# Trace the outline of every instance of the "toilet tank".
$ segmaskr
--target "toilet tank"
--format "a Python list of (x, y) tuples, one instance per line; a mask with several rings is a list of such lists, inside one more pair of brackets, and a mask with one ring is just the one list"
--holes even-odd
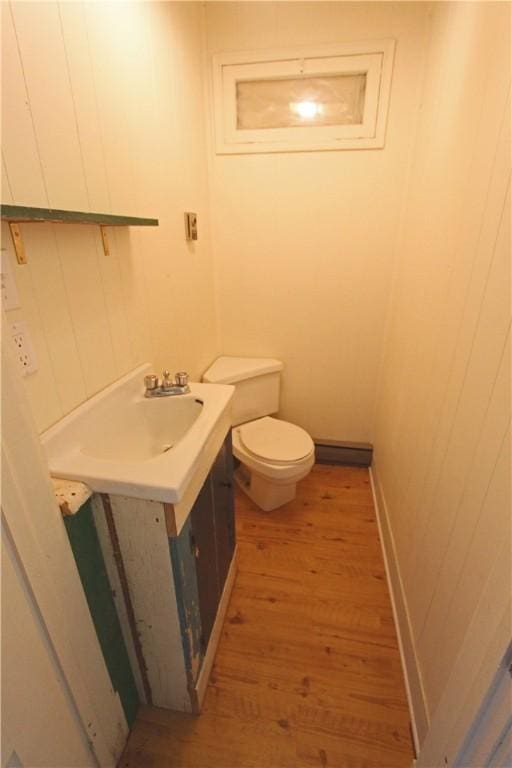
[(283, 368), (282, 362), (276, 359), (264, 358), (247, 358), (223, 356), (217, 359), (203, 375), (203, 382), (230, 384), (235, 385), (235, 391), (232, 403), (232, 422), (233, 426), (276, 413), (279, 407), (280, 372)]

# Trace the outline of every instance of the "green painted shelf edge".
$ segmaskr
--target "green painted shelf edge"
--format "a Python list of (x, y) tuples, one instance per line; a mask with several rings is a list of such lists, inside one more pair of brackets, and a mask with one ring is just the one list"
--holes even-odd
[(13, 222), (27, 223), (32, 222), (69, 223), (86, 224), (92, 224), (106, 226), (159, 226), (158, 219), (97, 213), (62, 210), (57, 209), (7, 205), (1, 204), (0, 209), (1, 218)]

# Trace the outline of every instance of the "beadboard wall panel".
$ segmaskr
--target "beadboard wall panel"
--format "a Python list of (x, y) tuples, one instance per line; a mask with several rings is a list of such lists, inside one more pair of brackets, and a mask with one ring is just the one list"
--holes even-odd
[[(78, 721), (83, 735), (95, 752), (101, 765), (112, 765), (122, 750), (128, 732), (119, 696), (113, 689), (97, 638), (51, 483), (44, 455), (16, 368), (15, 359), (6, 345), (6, 328), (2, 325), (2, 385), (3, 403), (9, 406), (2, 409), (2, 534), (12, 541), (25, 589), (30, 593), (31, 613), (36, 617), (40, 632), (36, 632), (50, 656), (50, 677), (54, 674), (56, 661), (59, 675), (64, 675), (58, 687), (70, 694), (59, 698), (68, 711), (63, 721), (64, 727)], [(32, 741), (25, 733), (29, 721), (36, 732), (45, 728), (44, 720), (48, 713), (39, 709), (30, 710), (30, 689), (24, 689), (22, 677), (16, 682), (16, 667), (25, 661), (36, 673), (42, 662), (38, 648), (26, 646), (23, 654), (20, 642), (20, 655), (13, 649), (5, 664), (14, 671), (9, 710), (1, 713), (8, 731), (2, 733), (6, 742), (16, 749), (21, 760), (31, 766), (39, 761), (29, 753), (31, 749), (37, 750), (37, 739)], [(67, 760), (56, 760), (61, 745), (53, 745), (42, 737), (38, 740), (45, 745), (47, 756), (39, 759), (49, 765), (81, 765), (81, 761), (70, 752)], [(3, 637), (7, 636), (12, 617), (6, 614), (2, 618), (5, 623)], [(49, 685), (48, 702), (51, 707), (54, 692)], [(19, 636), (22, 624), (16, 623), (14, 627)], [(4, 743), (2, 739), (2, 759), (4, 763)]]
[(1, 184), (1, 199), (7, 204), (13, 204), (13, 198), (4, 159), (2, 154), (2, 173), (0, 182)]
[(373, 441), (376, 387), (394, 255), (420, 99), (428, 25), (429, 3), (277, 2), (206, 3), (208, 56), (221, 52), (257, 50), (392, 38), (396, 43), (386, 143), (384, 149), (221, 156), (211, 151), (212, 212), (221, 334), (224, 354), (276, 357), (284, 361), (279, 415), (299, 425), (319, 439), (362, 442)]
[[(8, 312), (8, 321), (26, 320), (35, 347), (39, 370), (24, 379), (38, 428), (42, 431), (84, 400), (143, 361), (152, 361), (158, 369), (187, 370), (197, 379), (219, 352), (209, 229), (206, 141), (203, 93), (203, 10), (200, 3), (66, 2), (60, 3), (2, 3), (3, 164), (5, 176), (2, 201), (22, 205), (151, 216), (161, 220), (158, 229), (107, 228), (110, 254), (105, 257), (98, 227), (57, 225), (21, 225), (29, 263), (21, 267), (16, 263), (8, 229), (2, 225), (2, 239), (20, 294), (21, 308)], [(196, 210), (199, 218), (199, 240), (192, 244), (185, 242), (183, 211)]]
[(2, 131), (1, 136), (3, 157), (13, 199), (17, 201), (22, 200), (24, 205), (48, 207), (49, 203), (42, 172), (28, 95), (10, 5), (3, 3), (1, 9), (2, 102), (4, 106), (2, 110)]
[[(76, 119), (59, 14), (58, 3), (12, 2), (10, 5), (35, 133), (41, 167), (48, 195), (49, 206), (54, 208), (84, 210), (88, 204)], [(12, 163), (8, 157), (8, 167)]]
[[(64, 768), (73, 764), (86, 766), (91, 764), (93, 757), (85, 741), (85, 734), (77, 718), (60, 670), (49, 650), (45, 630), (33, 605), (33, 597), (28, 591), (10, 540), (5, 534), (2, 526), (2, 595), (4, 616), (9, 615), (2, 628), (2, 652), (4, 660), (2, 680), (2, 764), (17, 764), (10, 760), (14, 751), (27, 763), (52, 765), (56, 768)], [(52, 717), (43, 716), (51, 707)], [(30, 715), (30, 727), (27, 727), (27, 715)], [(20, 691), (24, 691), (26, 697), (20, 697)]]
[(75, 112), (89, 206), (92, 211), (108, 211), (112, 210), (106, 165), (105, 148), (100, 120), (94, 76), (90, 55), (91, 48), (84, 3), (60, 3), (59, 8), (60, 22), (66, 55), (66, 61), (70, 80), (73, 90), (73, 104)]
[(510, 334), (510, 7), (506, 4), (435, 4), (422, 107), (402, 231), (397, 256), (390, 318), (380, 383), (373, 467), (387, 510), (428, 712), (433, 718), (467, 633), (501, 541), (511, 535), (510, 504)]

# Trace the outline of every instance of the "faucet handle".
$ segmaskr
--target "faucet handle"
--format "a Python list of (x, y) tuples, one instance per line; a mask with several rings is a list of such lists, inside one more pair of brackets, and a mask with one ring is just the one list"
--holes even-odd
[(152, 374), (144, 376), (144, 385), (146, 389), (147, 390), (153, 390), (157, 388), (158, 386), (158, 379), (156, 375)]
[(177, 372), (175, 376), (176, 384), (179, 386), (184, 387), (188, 385), (189, 379), (189, 374), (186, 372)]

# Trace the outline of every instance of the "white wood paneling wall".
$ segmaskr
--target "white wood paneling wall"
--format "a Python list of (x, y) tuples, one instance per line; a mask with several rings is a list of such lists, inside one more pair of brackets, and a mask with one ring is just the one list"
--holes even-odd
[[(44, 764), (44, 754), (52, 766), (100, 765), (105, 768), (111, 768), (117, 763), (126, 740), (128, 730), (119, 694), (114, 691), (98, 640), (62, 518), (49, 477), (47, 465), (16, 366), (14, 357), (5, 346), (5, 328), (2, 326), (2, 402), (9, 405), (2, 408), (2, 534), (6, 536), (16, 565), (18, 586), (25, 594), (35, 622), (25, 630), (34, 638), (34, 648), (20, 642), (18, 655), (10, 623), (17, 617), (6, 611), (2, 612), (2, 666), (10, 670), (5, 679), (7, 698), (2, 700), (2, 749), (15, 749), (23, 766)], [(62, 693), (56, 696), (55, 685), (49, 684), (47, 709), (34, 706), (38, 693), (22, 686), (30, 669), (40, 686), (44, 678), (54, 680)], [(55, 717), (63, 716), (62, 727), (70, 729), (57, 745), (49, 739), (54, 727), (45, 723), (53, 701), (55, 705)], [(95, 754), (84, 763), (84, 745), (87, 741)], [(24, 634), (25, 627), (17, 624), (14, 631)], [(27, 666), (25, 672), (16, 669), (21, 663)], [(2, 752), (2, 765), (10, 757)], [(11, 581), (7, 559), (7, 580)], [(42, 753), (35, 756), (39, 745)]]
[(437, 3), (434, 10), (423, 102), (401, 240), (399, 245), (389, 327), (378, 400), (375, 465), (378, 492), (387, 510), (428, 715), (434, 717), (501, 543), (511, 536), (510, 484), (510, 5), (497, 3)]
[(2, 526), (2, 608), (3, 612), (2, 637), (3, 670), (2, 679), (2, 765), (10, 765), (9, 758), (15, 753), (24, 765), (51, 765), (55, 768), (86, 768), (94, 765), (95, 761), (87, 743), (82, 724), (78, 721), (64, 680), (56, 662), (19, 566), (14, 549)]
[[(20, 296), (21, 308), (8, 312), (8, 321), (26, 320), (35, 346), (40, 370), (24, 380), (39, 430), (43, 430), (87, 398), (141, 362), (152, 361), (159, 368), (186, 369), (197, 379), (218, 352), (208, 214), (208, 198), (203, 99), (202, 10), (200, 3), (80, 2), (66, 3), (2, 2), (2, 201), (6, 203), (155, 217), (161, 221), (157, 229), (109, 229), (110, 255), (104, 256), (98, 228), (72, 225), (21, 225), (29, 264), (17, 266), (7, 226), (2, 225), (2, 247), (6, 248)], [(199, 217), (199, 241), (193, 245), (185, 243), (183, 211), (196, 210)]]
[(427, 37), (428, 3), (304, 2), (206, 2), (208, 55), (221, 52), (270, 49), (393, 38), (396, 42), (386, 145), (382, 150), (304, 152), (227, 156), (211, 155), (212, 214), (221, 335), (224, 354), (279, 357), (284, 363), (280, 415), (308, 430), (314, 437), (356, 441), (372, 441), (376, 385), (392, 271), (394, 245), (398, 233), (419, 105)]

